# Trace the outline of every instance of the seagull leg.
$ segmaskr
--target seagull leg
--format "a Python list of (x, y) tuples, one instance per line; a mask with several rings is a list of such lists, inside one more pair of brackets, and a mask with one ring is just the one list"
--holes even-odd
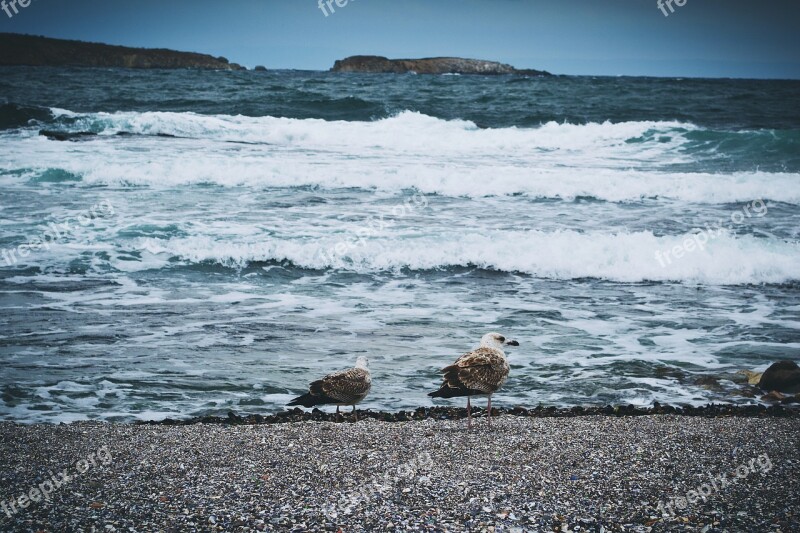
[(492, 411), (491, 404), (491, 395), (492, 394), (488, 395), (488, 404), (487, 406), (488, 422), (491, 427), (491, 409)]
[(337, 404), (336, 411), (336, 421), (338, 422), (340, 419), (340, 408)]
[(353, 421), (358, 422), (358, 418), (356, 409), (356, 405), (354, 403), (353, 408), (353, 413), (355, 420)]
[(472, 427), (471, 411), (471, 407), (470, 398), (468, 395), (467, 406), (468, 425), (468, 429)]

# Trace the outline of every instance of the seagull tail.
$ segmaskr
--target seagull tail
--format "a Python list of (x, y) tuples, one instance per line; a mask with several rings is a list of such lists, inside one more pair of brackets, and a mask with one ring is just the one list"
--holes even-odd
[(441, 388), (435, 391), (428, 393), (428, 397), (433, 397), (450, 398), (463, 395), (459, 393), (459, 390), (448, 386), (447, 384), (443, 384)]
[(309, 408), (314, 406), (318, 404), (319, 397), (315, 396), (310, 393), (307, 393), (294, 399), (286, 405), (289, 406), (301, 406)]

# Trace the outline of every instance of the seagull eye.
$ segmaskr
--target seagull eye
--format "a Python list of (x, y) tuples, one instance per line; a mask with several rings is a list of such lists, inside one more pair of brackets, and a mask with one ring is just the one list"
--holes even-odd
[(501, 336), (498, 336), (497, 339), (501, 342), (505, 342), (505, 337)]

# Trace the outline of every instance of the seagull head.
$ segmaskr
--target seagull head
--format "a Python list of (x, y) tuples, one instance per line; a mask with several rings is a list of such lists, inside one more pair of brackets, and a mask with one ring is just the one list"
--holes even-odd
[(502, 350), (503, 346), (519, 346), (519, 343), (515, 340), (511, 340), (500, 334), (495, 332), (485, 334), (481, 339), (481, 347), (495, 348)]
[(368, 363), (369, 365), (368, 358), (365, 356), (359, 356), (356, 361), (356, 368), (368, 369)]

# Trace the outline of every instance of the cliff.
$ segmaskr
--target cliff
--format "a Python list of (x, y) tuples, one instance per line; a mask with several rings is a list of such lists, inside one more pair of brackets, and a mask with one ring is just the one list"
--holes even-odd
[(445, 73), (484, 75), (508, 75), (551, 76), (549, 72), (530, 69), (517, 69), (510, 65), (491, 61), (445, 57), (414, 59), (396, 59), (392, 60), (381, 56), (352, 56), (341, 60), (337, 60), (330, 71), (337, 72), (383, 73), (403, 73), (414, 72), (418, 74), (447, 74)]
[(0, 33), (0, 66), (69, 66), (117, 68), (209, 69), (232, 70), (245, 70), (240, 65), (233, 63), (222, 57), (215, 58), (209, 55), (189, 52), (182, 52), (165, 49), (150, 49), (119, 46), (9, 33)]

